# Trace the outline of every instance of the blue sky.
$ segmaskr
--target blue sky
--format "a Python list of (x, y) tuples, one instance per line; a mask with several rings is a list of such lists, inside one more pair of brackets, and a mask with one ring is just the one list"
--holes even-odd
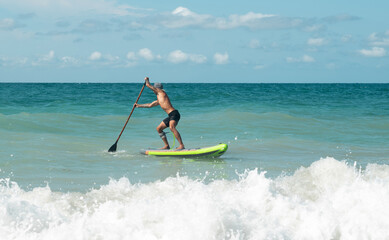
[(256, 83), (279, 82), (303, 83), (362, 82), (389, 83), (389, 1), (312, 1), (305, 0), (285, 1), (246, 1), (165, 1), (65, 0), (0, 0), (0, 82), (134, 82), (143, 81), (144, 76), (149, 76), (152, 81), (169, 82), (244, 82)]

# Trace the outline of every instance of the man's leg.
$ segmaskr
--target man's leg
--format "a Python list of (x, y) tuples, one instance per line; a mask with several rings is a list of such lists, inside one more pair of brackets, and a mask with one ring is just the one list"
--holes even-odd
[(158, 127), (157, 126), (157, 131), (159, 134), (165, 145), (162, 149), (170, 149), (170, 147), (168, 141), (164, 132), (162, 131), (166, 128), (167, 128), (166, 124), (162, 121)]
[(173, 132), (174, 135), (178, 141), (180, 145), (181, 146), (177, 147), (177, 150), (183, 149), (185, 148), (183, 143), (179, 132), (177, 131), (176, 126), (177, 125), (176, 121), (172, 120), (169, 122), (169, 126), (172, 133)]

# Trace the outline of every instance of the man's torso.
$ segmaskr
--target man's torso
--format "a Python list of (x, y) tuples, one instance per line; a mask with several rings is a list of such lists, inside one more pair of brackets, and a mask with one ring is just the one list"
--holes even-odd
[(164, 111), (168, 114), (173, 111), (175, 110), (172, 105), (168, 96), (163, 90), (159, 91), (158, 90), (157, 99), (159, 104)]

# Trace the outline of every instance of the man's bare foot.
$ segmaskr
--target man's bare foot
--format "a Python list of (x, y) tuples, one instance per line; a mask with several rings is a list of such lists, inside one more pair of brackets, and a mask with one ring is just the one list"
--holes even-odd
[(159, 149), (163, 150), (169, 150), (170, 148), (170, 146), (165, 146)]
[(176, 148), (176, 150), (180, 150), (185, 149), (184, 145), (180, 145), (180, 146)]

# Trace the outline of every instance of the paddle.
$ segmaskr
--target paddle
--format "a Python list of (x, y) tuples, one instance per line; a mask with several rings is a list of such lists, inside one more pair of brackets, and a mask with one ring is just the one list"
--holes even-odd
[(117, 144), (127, 124), (135, 108), (135, 105), (138, 101), (145, 87), (146, 83), (144, 83), (142, 88), (136, 101), (129, 116), (128, 117), (126, 122), (115, 143), (109, 148), (108, 152), (115, 152), (117, 148)]

